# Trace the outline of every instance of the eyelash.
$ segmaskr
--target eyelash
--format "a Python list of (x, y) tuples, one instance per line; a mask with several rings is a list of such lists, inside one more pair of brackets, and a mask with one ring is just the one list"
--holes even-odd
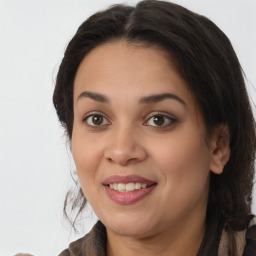
[[(175, 117), (171, 116), (170, 115), (165, 113), (158, 112), (152, 114), (148, 117), (146, 122), (143, 123), (143, 125), (148, 126), (150, 126), (156, 129), (166, 129), (170, 127), (170, 126), (178, 121)], [(88, 115), (83, 118), (82, 121), (84, 123), (90, 128), (95, 129), (102, 129), (111, 124), (111, 122), (102, 114), (98, 113), (95, 113)], [(148, 125), (149, 121), (153, 118), (157, 118), (155, 117), (163, 117), (165, 122), (166, 122), (166, 119), (168, 123), (164, 125), (160, 126), (154, 125)], [(103, 122), (105, 122), (105, 123), (98, 125), (89, 124), (88, 121), (91, 117), (92, 119), (94, 117), (98, 117), (103, 118)]]
[[(177, 118), (174, 117), (170, 115), (165, 113), (158, 112), (156, 113), (151, 114), (147, 120), (144, 124), (144, 125), (149, 126), (151, 126), (155, 128), (156, 129), (166, 129), (170, 127), (172, 125), (178, 121)], [(154, 125), (156, 126), (152, 125), (147, 125), (147, 124), (152, 118), (156, 118), (157, 117), (163, 117), (165, 121), (168, 120), (168, 123), (164, 125), (160, 126)]]
[[(111, 124), (106, 117), (103, 116), (105, 115), (98, 113), (94, 113), (90, 114), (86, 116), (82, 119), (82, 122), (86, 124), (89, 128), (96, 129), (101, 129)], [(92, 118), (95, 117), (100, 117), (104, 119), (106, 122), (107, 120), (107, 123), (99, 125), (93, 125), (88, 123), (88, 119)]]

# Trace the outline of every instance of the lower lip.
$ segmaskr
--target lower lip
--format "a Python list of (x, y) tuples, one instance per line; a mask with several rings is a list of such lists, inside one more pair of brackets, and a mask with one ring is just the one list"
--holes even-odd
[(129, 192), (122, 192), (116, 191), (112, 189), (108, 186), (105, 186), (105, 188), (106, 192), (110, 199), (119, 204), (124, 205), (128, 205), (133, 204), (141, 200), (149, 194), (156, 186), (156, 184), (144, 189), (140, 189)]

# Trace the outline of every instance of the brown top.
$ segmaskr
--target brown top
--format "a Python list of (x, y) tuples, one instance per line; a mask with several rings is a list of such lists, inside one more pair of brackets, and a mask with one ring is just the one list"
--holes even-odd
[[(104, 225), (99, 221), (98, 221), (89, 233), (83, 237), (76, 241), (70, 244), (68, 249), (64, 250), (59, 256), (106, 256), (106, 230)], [(228, 234), (223, 227), (224, 225), (219, 224), (215, 231), (214, 240), (210, 242), (210, 246), (204, 246), (210, 241), (206, 241), (206, 235), (202, 243), (197, 256), (208, 256), (212, 255), (217, 256), (229, 256), (228, 249), (229, 239)], [(235, 233), (235, 237), (239, 256), (256, 256), (256, 217), (251, 217), (247, 229), (240, 231)]]

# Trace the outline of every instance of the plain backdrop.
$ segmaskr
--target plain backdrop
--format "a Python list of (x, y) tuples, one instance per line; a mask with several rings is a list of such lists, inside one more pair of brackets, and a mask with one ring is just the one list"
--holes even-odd
[[(0, 256), (8, 256), (20, 252), (28, 252), (37, 256), (56, 256), (72, 241), (80, 237), (91, 228), (96, 219), (88, 210), (81, 229), (81, 233), (76, 235), (70, 229), (62, 214), (62, 207), (65, 193), (73, 184), (70, 174), (75, 169), (63, 131), (58, 122), (52, 103), (52, 96), (56, 74), (66, 46), (80, 24), (93, 13), (121, 1), (96, 0), (0, 0)], [(252, 85), (256, 85), (256, 15), (256, 0), (175, 0), (173, 1), (210, 18), (227, 34), (233, 44), (247, 77), (247, 81), (250, 97), (256, 101), (256, 93)], [(137, 1), (123, 1), (134, 5)]]

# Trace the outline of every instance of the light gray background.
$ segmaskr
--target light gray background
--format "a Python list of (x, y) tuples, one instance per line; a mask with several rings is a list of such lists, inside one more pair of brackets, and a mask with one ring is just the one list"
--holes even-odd
[[(80, 24), (90, 15), (99, 10), (119, 1), (96, 0), (0, 0), (0, 256), (13, 255), (18, 252), (27, 252), (39, 256), (56, 256), (73, 240), (83, 235), (82, 233), (75, 236), (69, 229), (62, 216), (62, 205), (65, 193), (73, 183), (70, 174), (74, 168), (63, 131), (58, 122), (52, 103), (52, 96), (55, 78), (66, 45)], [(256, 85), (256, 15), (256, 0), (176, 0), (172, 1), (181, 4), (212, 19), (228, 36), (231, 40), (247, 76), (250, 95), (256, 102), (256, 92), (252, 88), (251, 84)], [(88, 217), (84, 226), (84, 233), (90, 228), (96, 219), (87, 212)], [(132, 4), (138, 1), (125, 1)]]

